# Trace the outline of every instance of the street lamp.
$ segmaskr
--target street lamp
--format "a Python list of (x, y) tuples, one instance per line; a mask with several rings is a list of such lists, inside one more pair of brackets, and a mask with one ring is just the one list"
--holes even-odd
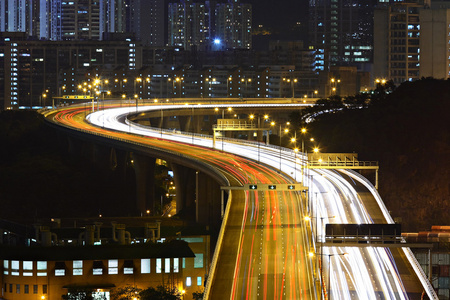
[(41, 97), (42, 100), (41, 103), (42, 101), (41, 106), (44, 107), (45, 107), (45, 100), (47, 96), (46, 92), (45, 94), (44, 92)]
[(337, 85), (342, 81), (339, 79), (331, 78), (330, 83), (331, 81), (331, 92), (332, 90), (331, 94), (337, 94)]
[[(151, 98), (151, 88), (149, 93), (148, 89), (149, 85), (149, 84), (151, 80), (151, 78), (147, 77), (146, 77), (144, 84), (144, 90), (147, 98)], [(146, 90), (146, 85), (145, 83), (147, 83), (147, 88)]]
[[(282, 138), (282, 132), (281, 123), (279, 126), (279, 140), (280, 160), (280, 166), (279, 168), (281, 172), (282, 162), (282, 144), (281, 146)], [(285, 128), (284, 131), (285, 134), (289, 132), (289, 129), (287, 128)], [(271, 126), (274, 126), (275, 124), (275, 122), (271, 122)]]
[(136, 107), (136, 112), (138, 112), (138, 94), (135, 93), (134, 96)]
[[(261, 115), (258, 115), (258, 120), (257, 135), (258, 153), (258, 162), (260, 162), (260, 142), (261, 142), (258, 137), (259, 137), (259, 134), (261, 126), (260, 123)], [(249, 115), (250, 121), (251, 119), (251, 124), (253, 124), (253, 119), (254, 121), (255, 116), (256, 115), (253, 114)], [(264, 120), (268, 120), (269, 116), (266, 114), (262, 117), (264, 117)], [(268, 131), (267, 134), (267, 138), (266, 143), (268, 140)], [(275, 123), (271, 124), (273, 126), (274, 124)]]
[(134, 93), (136, 96), (136, 84), (138, 81), (139, 85), (142, 81), (142, 78), (138, 77), (137, 77), (134, 82)]
[[(182, 94), (182, 81), (185, 79), (182, 77), (175, 77), (173, 80), (173, 92), (174, 98), (176, 94), (179, 94), (178, 96), (180, 96), (177, 98), (181, 98)], [(179, 85), (179, 90), (181, 90), (177, 93), (176, 93), (175, 89), (177, 88), (176, 84), (178, 83)]]
[(230, 94), (231, 96), (231, 93), (229, 93), (229, 83), (233, 82), (232, 81), (232, 77), (231, 76), (227, 78), (227, 96), (228, 98)]

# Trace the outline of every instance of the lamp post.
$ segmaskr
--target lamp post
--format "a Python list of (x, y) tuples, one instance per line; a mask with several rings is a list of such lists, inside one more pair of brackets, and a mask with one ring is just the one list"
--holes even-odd
[[(173, 80), (173, 94), (175, 99), (175, 95), (179, 94), (178, 95), (179, 97), (177, 98), (181, 98), (182, 94), (182, 81), (185, 79), (182, 77), (175, 77)], [(176, 90), (179, 86), (179, 91), (177, 94)], [(176, 83), (180, 85), (177, 87)]]
[(297, 153), (299, 150), (296, 146), (294, 149), (295, 158), (294, 159), (294, 178), (296, 183), (297, 181), (297, 172), (296, 174), (297, 167), (296, 169), (297, 163)]
[(233, 82), (232, 81), (232, 77), (230, 75), (227, 79), (227, 99), (231, 93), (229, 93), (229, 83)]
[[(151, 93), (149, 97), (148, 88), (148, 84), (150, 83), (151, 79), (148, 77), (146, 77), (143, 83), (144, 88), (143, 88), (145, 95), (146, 98), (152, 98), (150, 97), (151, 95)], [(146, 85), (147, 82), (147, 86)], [(147, 89), (145, 88), (147, 87)]]
[(136, 114), (138, 111), (138, 95), (136, 94), (134, 94), (135, 101), (136, 107)]
[[(261, 127), (260, 125), (261, 115), (258, 115), (258, 124), (257, 131), (257, 135), (258, 137), (259, 133)], [(258, 140), (258, 138), (257, 137), (258, 151), (258, 162), (260, 162), (260, 142), (262, 142)], [(251, 119), (251, 124), (253, 124), (253, 119), (254, 121), (255, 116), (256, 115), (253, 114), (249, 115), (250, 121)], [(266, 119), (267, 121), (269, 117), (266, 113), (264, 116), (265, 121)], [(267, 140), (268, 138), (268, 132), (267, 134)], [(272, 126), (275, 124), (271, 124)]]
[(330, 282), (330, 278), (331, 268), (330, 261), (332, 256), (346, 256), (349, 254), (347, 253), (334, 253), (330, 254), (326, 254), (328, 255), (328, 281), (327, 285), (328, 289), (328, 299), (331, 299), (330, 294), (331, 289)]
[[(281, 149), (282, 151), (281, 142), (281, 125), (280, 127), (280, 173), (281, 171), (281, 161), (282, 163), (281, 156)], [(289, 129), (287, 128), (286, 129), (285, 127), (284, 132), (286, 135), (289, 131)]]
[(126, 93), (125, 87), (128, 80), (126, 79), (128, 78), (123, 78), (121, 86), (122, 86), (122, 91), (125, 91)]
[(136, 83), (140, 83), (139, 84), (142, 82), (142, 78), (141, 77), (137, 77), (134, 82), (134, 92), (135, 96), (137, 93), (136, 87)]
[(42, 99), (41, 104), (42, 107), (45, 107), (45, 100), (47, 96), (47, 94), (46, 93), (42, 93), (41, 98)]
[(212, 80), (210, 80), (210, 92), (209, 90), (210, 94), (210, 100), (212, 97), (212, 83), (214, 82), (215, 83), (216, 82), (216, 78), (212, 78)]
[(339, 79), (331, 78), (330, 83), (331, 81), (331, 94), (334, 95), (332, 94), (336, 95), (337, 93), (337, 85), (342, 81)]

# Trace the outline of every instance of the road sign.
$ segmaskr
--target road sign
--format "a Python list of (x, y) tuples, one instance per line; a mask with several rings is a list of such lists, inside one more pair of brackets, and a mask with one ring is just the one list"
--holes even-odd
[(267, 184), (260, 183), (256, 184), (246, 184), (242, 186), (222, 186), (221, 189), (224, 190), (257, 190), (258, 192), (269, 191), (273, 191), (275, 190), (279, 192), (285, 191), (298, 192), (306, 191), (308, 188), (304, 186), (300, 183), (294, 184)]

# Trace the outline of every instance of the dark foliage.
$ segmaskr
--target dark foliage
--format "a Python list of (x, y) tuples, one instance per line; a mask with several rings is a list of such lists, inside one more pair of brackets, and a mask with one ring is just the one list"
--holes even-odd
[[(427, 230), (432, 225), (449, 225), (448, 212), (450, 208), (450, 145), (450, 124), (448, 117), (450, 110), (450, 80), (436, 80), (427, 78), (414, 82), (406, 82), (395, 89), (389, 82), (384, 86), (379, 86), (363, 105), (363, 96), (347, 97), (343, 102), (350, 106), (338, 106), (337, 99), (323, 100), (309, 110), (309, 114), (314, 114), (315, 121), (308, 125), (309, 132), (319, 143), (322, 152), (358, 152), (360, 160), (377, 160), (380, 164), (380, 193), (392, 215), (403, 219), (403, 230)], [(319, 114), (325, 109), (327, 113)]]
[(196, 300), (202, 300), (203, 298), (203, 292), (193, 292), (193, 299)]
[(178, 290), (177, 288), (173, 288), (161, 286), (157, 286), (156, 288), (152, 287), (150, 287), (140, 292), (140, 299), (145, 300), (178, 300), (182, 299), (182, 295)]
[(12, 219), (18, 221), (33, 221), (38, 218), (63, 217), (95, 216), (100, 213), (106, 216), (123, 216), (135, 214), (134, 206), (135, 200), (134, 194), (135, 188), (134, 180), (124, 182), (122, 173), (98, 167), (83, 159), (75, 159), (67, 154), (67, 141), (44, 123), (42, 117), (34, 111), (2, 111), (0, 115), (0, 177), (0, 197), (2, 201), (2, 208), (0, 212), (0, 218)]

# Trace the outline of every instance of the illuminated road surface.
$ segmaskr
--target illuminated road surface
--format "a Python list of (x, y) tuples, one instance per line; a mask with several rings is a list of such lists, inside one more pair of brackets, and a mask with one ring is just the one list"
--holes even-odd
[[(234, 191), (230, 209), (231, 212), (224, 232), (224, 242), (217, 266), (217, 275), (211, 289), (211, 299), (315, 299), (314, 283), (311, 276), (311, 264), (307, 257), (309, 247), (305, 239), (305, 232), (301, 220), (301, 204), (298, 192), (280, 192)], [(248, 183), (284, 183), (288, 180), (275, 171), (247, 159), (202, 147), (195, 147), (177, 142), (169, 142), (159, 139), (147, 138), (151, 135), (148, 131), (142, 136), (131, 136), (118, 131), (131, 131), (135, 134), (138, 129), (122, 124), (120, 128), (115, 128), (118, 132), (106, 131), (83, 122), (84, 113), (81, 109), (57, 113), (54, 118), (65, 125), (132, 141), (142, 143), (185, 154), (214, 166), (225, 175), (232, 174), (236, 184), (240, 185)], [(102, 127), (109, 127), (109, 123), (123, 118), (109, 116), (100, 120)], [(212, 140), (206, 141), (194, 136), (194, 143), (203, 146), (212, 145)], [(169, 137), (176, 141), (180, 137), (172, 132), (164, 133), (164, 138)], [(185, 136), (181, 139), (192, 142), (192, 136)], [(242, 146), (233, 145), (237, 151), (243, 151)], [(156, 132), (153, 136), (160, 138), (161, 132)], [(90, 119), (93, 123), (94, 114)]]
[[(309, 176), (304, 179), (310, 190), (309, 201), (300, 201), (296, 193), (264, 192), (242, 192), (236, 193), (238, 201), (232, 201), (230, 216), (225, 228), (224, 245), (219, 257), (215, 281), (211, 288), (211, 299), (220, 294), (220, 299), (312, 299), (321, 295), (315, 295), (314, 288), (315, 284), (324, 286), (324, 297), (330, 296), (334, 299), (408, 299), (411, 295), (406, 292), (390, 250), (383, 248), (365, 248), (317, 247), (313, 241), (317, 238), (320, 242), (323, 237), (323, 230), (326, 223), (373, 223), (372, 218), (365, 208), (353, 185), (363, 185), (361, 177), (346, 171), (346, 179), (339, 172), (320, 170), (309, 170)], [(90, 122), (102, 127), (149, 137), (153, 137), (205, 147), (202, 151), (189, 149), (194, 153), (200, 151), (198, 157), (212, 153), (205, 148), (212, 148), (212, 138), (161, 130), (153, 130), (123, 123), (124, 117), (128, 112), (135, 112), (135, 108), (126, 107), (97, 112), (88, 116)], [(301, 182), (302, 176), (301, 164), (302, 156), (291, 151), (257, 144), (217, 139), (215, 148), (240, 155), (276, 168)], [(239, 170), (245, 174), (240, 180), (241, 184), (245, 183), (242, 178), (249, 178), (248, 182), (280, 182), (285, 180), (275, 172), (271, 171)], [(174, 147), (172, 143), (158, 144), (164, 141), (157, 141), (158, 146), (165, 147), (181, 152), (186, 151), (186, 147)], [(381, 216), (377, 223), (392, 223), (390, 216), (385, 212), (380, 212)], [(311, 271), (310, 265), (323, 265), (322, 272)], [(158, 110), (167, 108), (163, 106), (139, 107), (139, 110), (154, 109)], [(214, 152), (213, 159), (225, 159), (225, 153)], [(379, 196), (370, 185), (367, 190), (374, 195), (372, 201)], [(241, 161), (239, 167), (233, 166), (237, 170), (249, 163)], [(100, 131), (84, 124), (86, 130)], [(415, 285), (421, 290), (419, 280), (412, 281)], [(309, 251), (315, 253), (312, 259), (306, 255)], [(305, 221), (303, 215), (310, 215), (310, 221)], [(61, 114), (68, 118), (73, 118), (68, 114)], [(398, 255), (403, 250), (395, 250)]]

